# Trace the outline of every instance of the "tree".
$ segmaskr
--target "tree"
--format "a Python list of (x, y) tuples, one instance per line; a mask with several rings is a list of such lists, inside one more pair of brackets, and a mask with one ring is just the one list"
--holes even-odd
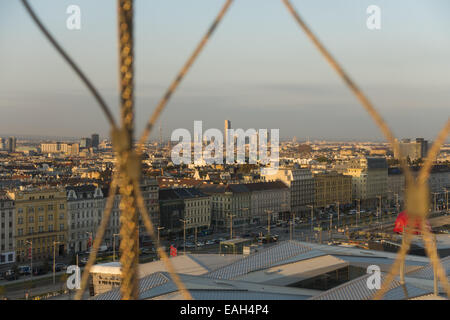
[(315, 160), (319, 162), (325, 162), (330, 163), (331, 161), (331, 160), (324, 156), (320, 156), (315, 159)]

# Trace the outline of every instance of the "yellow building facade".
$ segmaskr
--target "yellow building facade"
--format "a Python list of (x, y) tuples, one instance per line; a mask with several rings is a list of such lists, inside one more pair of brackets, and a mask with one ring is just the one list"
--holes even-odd
[(53, 257), (54, 244), (56, 257), (65, 254), (67, 246), (67, 232), (68, 228), (67, 201), (66, 193), (64, 189), (53, 188), (49, 189), (34, 189), (15, 191), (8, 194), (15, 200), (15, 245), (16, 257), (18, 262), (24, 262), (29, 261), (29, 254), (32, 247), (33, 261), (46, 260)]
[(334, 172), (328, 172), (326, 173), (320, 173), (314, 175), (315, 187), (315, 198), (314, 205), (317, 207), (325, 207), (331, 204), (334, 204), (338, 202), (341, 204), (351, 203), (352, 199), (352, 178), (348, 176)]

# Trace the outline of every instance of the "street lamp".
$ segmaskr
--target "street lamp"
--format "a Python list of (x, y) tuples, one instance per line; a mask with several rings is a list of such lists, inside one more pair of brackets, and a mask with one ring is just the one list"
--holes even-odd
[(314, 206), (312, 205), (308, 205), (306, 206), (311, 208), (311, 233), (313, 230), (313, 220), (314, 210)]
[(436, 199), (436, 195), (440, 194), (438, 193), (434, 192), (430, 193), (434, 195), (434, 203), (433, 212), (436, 212), (437, 210)]
[(400, 211), (399, 202), (399, 194), (397, 193), (393, 194), (396, 196), (396, 203), (397, 215)]
[(165, 228), (163, 227), (158, 227), (157, 230), (158, 234), (157, 232), (157, 246), (159, 249), (160, 245), (160, 230), (162, 230)]
[(194, 237), (195, 249), (196, 251), (198, 247), (197, 234), (197, 225), (195, 225), (194, 228)]
[(337, 224), (339, 227), (340, 223), (340, 203), (339, 200), (336, 204), (337, 208), (337, 216), (338, 220)]
[(186, 219), (179, 219), (179, 221), (183, 222), (184, 226), (183, 231), (184, 229), (183, 233), (184, 237), (184, 242), (183, 251), (185, 256), (186, 252), (186, 223), (190, 220)]
[(357, 211), (356, 218), (356, 227), (358, 227), (358, 221), (360, 218), (360, 199), (356, 199), (354, 200), (358, 201)]
[(120, 236), (120, 234), (118, 233), (114, 234), (113, 235), (113, 261), (115, 261), (115, 255), (116, 247), (115, 238), (116, 236)]
[(448, 190), (449, 189), (445, 188), (446, 200), (446, 212), (448, 212), (449, 211), (448, 206)]
[[(250, 221), (249, 214), (248, 215), (249, 208), (247, 207), (243, 207), (245, 208), (241, 208), (241, 212), (243, 212), (241, 213), (243, 220), (244, 218), (244, 221), (249, 221), (246, 223), (244, 223), (244, 227), (243, 231), (245, 234), (247, 230), (246, 227), (247, 223), (251, 222)], [(242, 213), (244, 212), (245, 210), (246, 214)], [(248, 220), (247, 219), (248, 216)]]
[(333, 216), (331, 213), (329, 217), (330, 218), (329, 233), (329, 241), (331, 240), (332, 242), (332, 231), (333, 233), (332, 228), (332, 222)]
[(32, 287), (33, 271), (33, 241), (31, 240), (27, 240), (26, 243), (30, 245), (30, 266), (31, 270), (30, 275), (30, 279), (31, 283), (30, 290), (30, 292)]
[(291, 234), (292, 232), (291, 236), (291, 240), (295, 238), (295, 211), (293, 214), (291, 223), (292, 229)]
[(268, 224), (268, 234), (270, 237), (270, 227), (271, 217), (271, 213), (274, 211), (266, 209), (264, 210), (268, 216), (268, 220), (267, 218)]
[(61, 244), (61, 242), (57, 241), (53, 241), (53, 283), (55, 286), (55, 275), (56, 269), (55, 265), (56, 255), (56, 244)]
[[(382, 223), (381, 214), (382, 216), (382, 197), (383, 196), (379, 195), (377, 197), (379, 200), (379, 210), (378, 221), (380, 224), (380, 219)], [(382, 226), (381, 227), (382, 229)]]
[(233, 217), (234, 217), (237, 215), (227, 214), (227, 217), (230, 218), (230, 240), (233, 239)]

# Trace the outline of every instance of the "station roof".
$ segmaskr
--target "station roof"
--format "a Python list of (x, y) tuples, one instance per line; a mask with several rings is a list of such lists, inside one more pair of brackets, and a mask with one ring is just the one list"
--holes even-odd
[[(238, 300), (291, 299), (302, 300), (306, 299), (329, 300), (360, 300), (371, 299), (374, 292), (367, 287), (367, 279), (370, 275), (364, 275), (326, 291), (289, 287), (293, 283), (307, 279), (348, 266), (366, 267), (373, 264), (380, 266), (382, 279), (385, 277), (396, 257), (395, 253), (344, 247), (323, 245), (290, 240), (281, 242), (245, 257), (241, 255), (195, 254), (171, 258), (177, 272), (194, 299), (207, 300), (240, 299)], [(429, 296), (433, 291), (432, 271), (427, 257), (407, 255), (405, 263), (406, 267), (406, 285), (401, 285), (398, 278), (394, 280), (384, 298), (388, 300), (411, 299)], [(182, 299), (181, 295), (161, 261), (156, 261), (145, 265), (140, 270), (140, 299)], [(120, 290), (117, 288), (92, 298), (95, 299), (120, 299)], [(450, 257), (441, 261), (449, 274)]]

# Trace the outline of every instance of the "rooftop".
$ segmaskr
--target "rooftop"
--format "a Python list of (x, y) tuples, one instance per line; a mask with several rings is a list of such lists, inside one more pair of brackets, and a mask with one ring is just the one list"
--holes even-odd
[[(242, 300), (267, 300), (287, 299), (303, 300), (307, 299), (322, 300), (361, 300), (370, 299), (375, 292), (367, 287), (367, 275), (364, 268), (374, 264), (380, 266), (382, 279), (386, 276), (395, 258), (395, 253), (315, 244), (291, 240), (282, 242), (245, 257), (241, 255), (195, 254), (170, 258), (181, 279), (188, 289), (194, 299), (209, 300), (237, 299)], [(406, 285), (401, 285), (398, 278), (394, 280), (384, 298), (388, 300), (411, 299), (429, 299), (433, 292), (432, 270), (426, 257), (406, 255)], [(182, 299), (181, 295), (161, 261), (156, 261), (143, 265), (140, 269), (140, 299)], [(315, 290), (305, 287), (293, 286), (293, 284), (342, 269), (349, 266), (360, 267), (364, 274), (328, 290)], [(120, 299), (120, 290), (118, 288), (92, 298), (95, 299)], [(450, 271), (450, 257), (442, 260), (447, 273)]]

